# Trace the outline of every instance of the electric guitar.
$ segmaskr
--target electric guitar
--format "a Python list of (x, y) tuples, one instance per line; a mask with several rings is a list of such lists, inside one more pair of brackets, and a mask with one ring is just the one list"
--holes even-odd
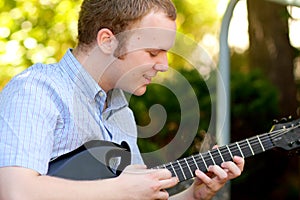
[[(293, 121), (284, 123), (280, 123), (273, 126), (270, 132), (259, 135), (233, 143), (202, 153), (194, 155), (155, 167), (155, 169), (164, 168), (168, 169), (171, 172), (173, 176), (177, 176), (180, 182), (195, 177), (194, 173), (197, 168), (206, 173), (209, 165), (219, 165), (223, 162), (232, 160), (233, 156), (240, 156), (244, 158), (253, 156), (275, 148), (281, 149), (293, 154), (300, 154), (300, 119), (298, 119)], [(123, 141), (121, 145), (105, 141), (93, 140), (83, 145), (79, 148), (54, 160), (49, 163), (49, 168), (48, 175), (75, 180), (92, 180), (110, 178), (118, 176), (126, 166), (130, 164), (131, 157), (128, 145)], [(115, 169), (109, 166), (112, 158), (120, 158), (120, 165)]]

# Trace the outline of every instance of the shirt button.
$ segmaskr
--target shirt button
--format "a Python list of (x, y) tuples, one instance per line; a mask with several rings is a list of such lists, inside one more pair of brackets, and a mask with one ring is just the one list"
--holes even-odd
[(99, 94), (100, 97), (103, 97), (104, 96), (104, 92), (102, 91), (100, 91)]

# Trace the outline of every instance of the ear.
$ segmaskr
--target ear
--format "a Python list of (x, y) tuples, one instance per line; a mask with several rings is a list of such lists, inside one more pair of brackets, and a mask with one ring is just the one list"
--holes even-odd
[(104, 29), (99, 30), (97, 36), (97, 44), (100, 49), (106, 54), (112, 54), (112, 56), (114, 52), (117, 47), (118, 44), (116, 39), (114, 35), (110, 30), (106, 28), (102, 28)]

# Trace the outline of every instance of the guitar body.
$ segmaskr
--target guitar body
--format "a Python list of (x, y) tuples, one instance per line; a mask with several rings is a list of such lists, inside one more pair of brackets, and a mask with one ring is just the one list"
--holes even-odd
[[(54, 176), (74, 180), (90, 180), (103, 179), (110, 178), (118, 176), (125, 167), (131, 163), (131, 157), (128, 145), (125, 142), (120, 145), (110, 142), (104, 141), (94, 140), (86, 143), (77, 149), (54, 160), (49, 163), (49, 169), (47, 175)], [(113, 159), (117, 159), (121, 161), (117, 168), (110, 167), (110, 162)]]

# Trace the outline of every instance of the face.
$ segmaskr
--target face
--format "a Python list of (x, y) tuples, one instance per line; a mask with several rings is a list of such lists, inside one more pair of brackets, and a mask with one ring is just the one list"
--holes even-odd
[(165, 72), (168, 68), (167, 51), (174, 45), (176, 30), (176, 25), (174, 21), (165, 16), (165, 14), (160, 12), (153, 12), (144, 17), (136, 27), (129, 31), (130, 36), (126, 42), (125, 53), (119, 58), (114, 61), (107, 71), (109, 75), (110, 79), (106, 82), (107, 89), (118, 88), (138, 96), (145, 93), (147, 85), (149, 85), (158, 72)]

